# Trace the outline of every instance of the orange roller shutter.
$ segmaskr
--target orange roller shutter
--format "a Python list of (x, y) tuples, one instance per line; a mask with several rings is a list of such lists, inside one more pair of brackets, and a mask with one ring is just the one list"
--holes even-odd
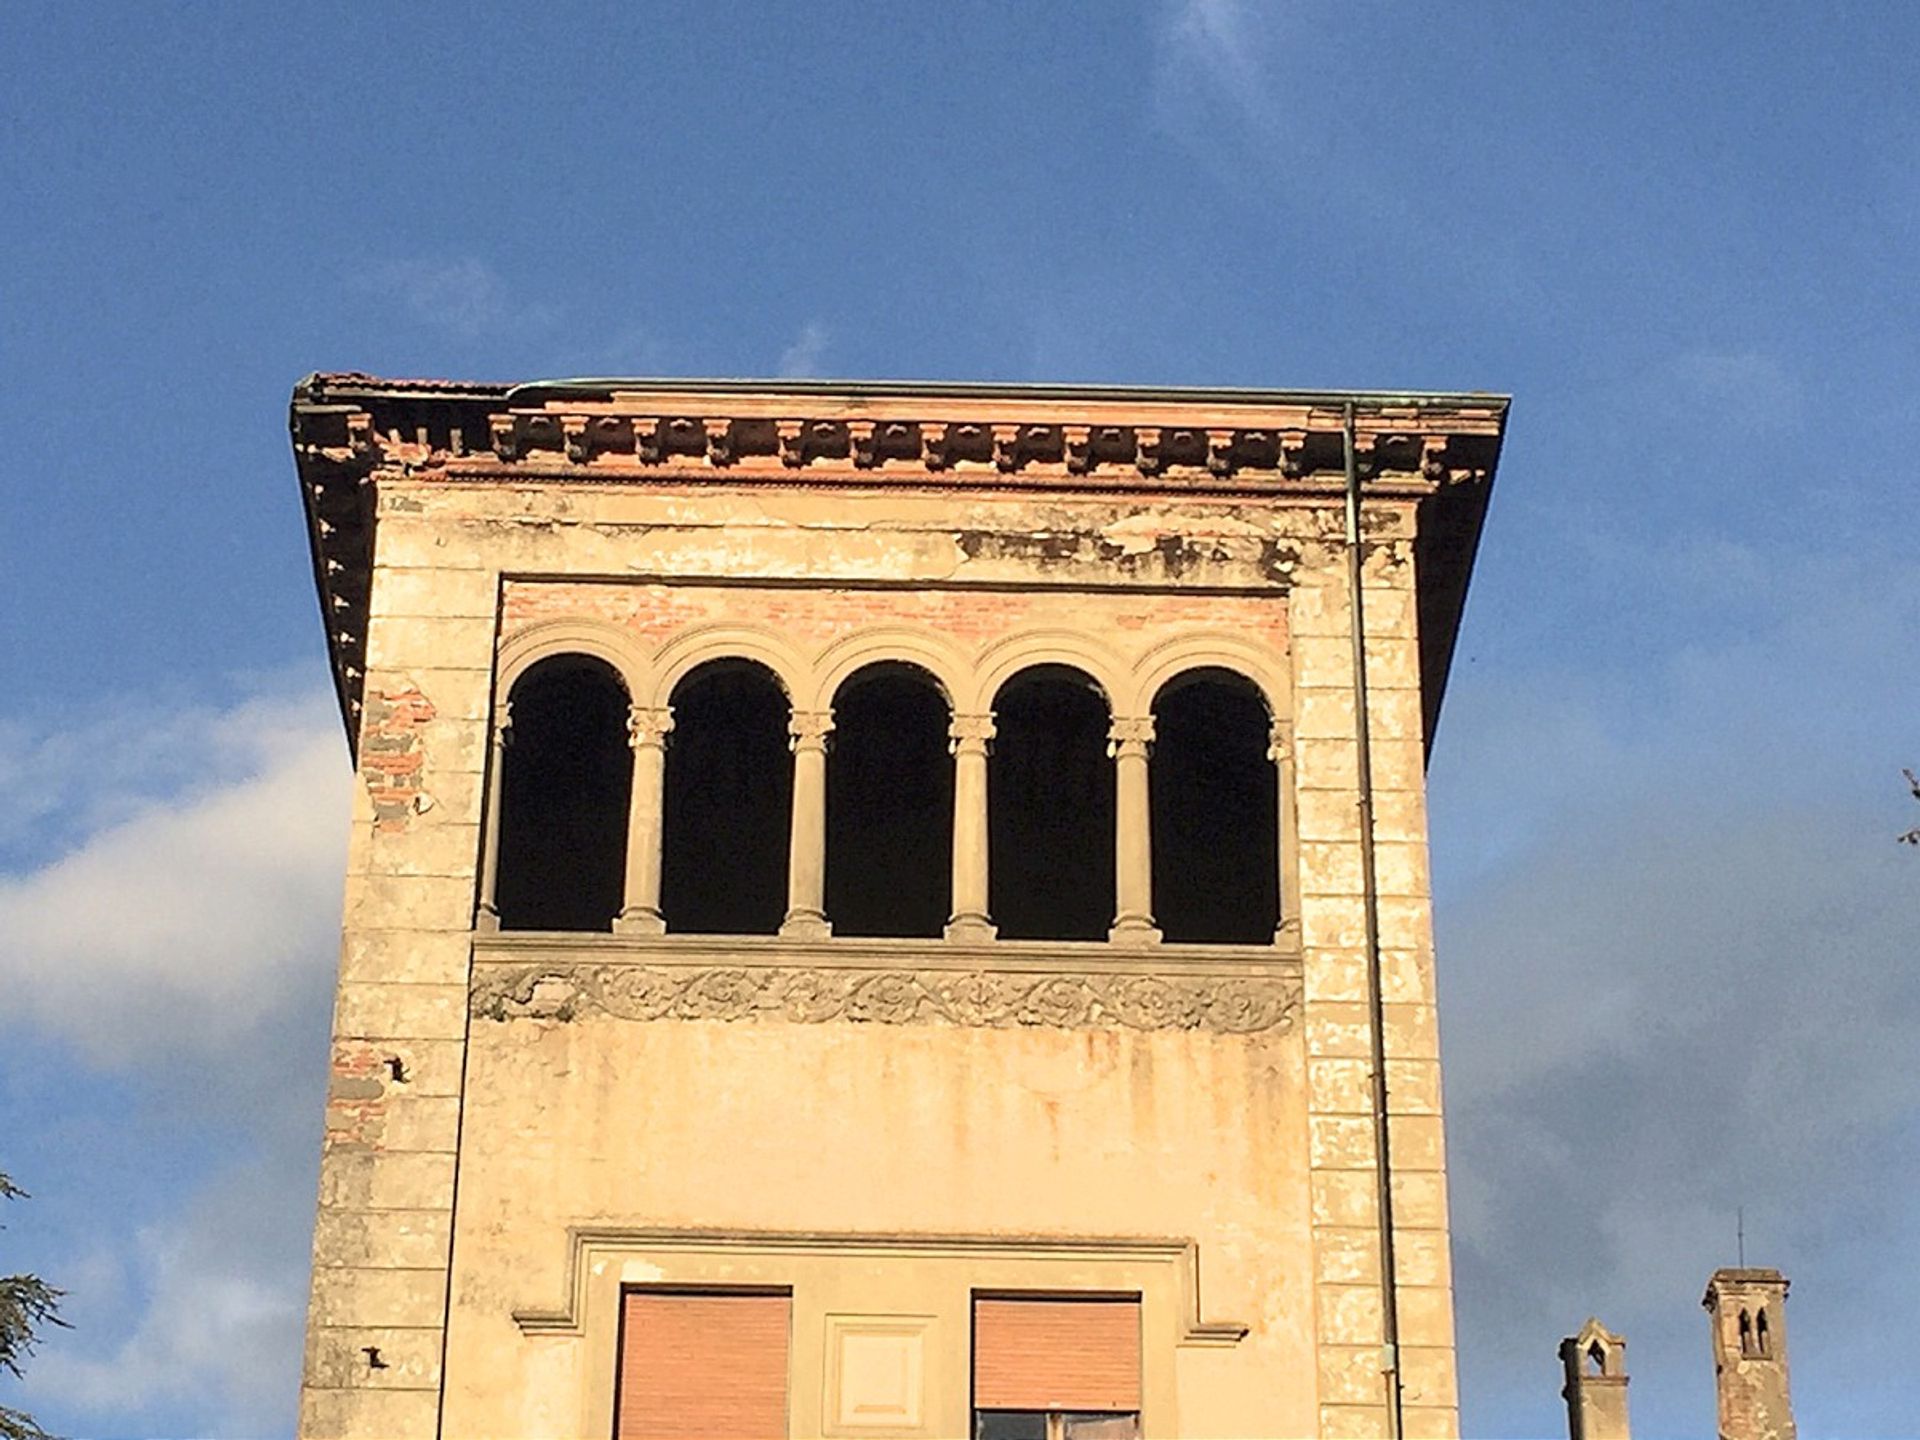
[(974, 1405), (980, 1409), (1135, 1411), (1141, 1408), (1141, 1357), (1140, 1312), (1138, 1298), (981, 1298), (974, 1301)]
[(629, 1292), (625, 1299), (616, 1426), (616, 1440), (783, 1440), (787, 1433), (788, 1362), (791, 1301), (787, 1295)]

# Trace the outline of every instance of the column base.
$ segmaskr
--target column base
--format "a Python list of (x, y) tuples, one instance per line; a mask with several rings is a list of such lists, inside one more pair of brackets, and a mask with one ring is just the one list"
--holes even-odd
[(782, 938), (808, 941), (824, 940), (830, 938), (832, 931), (830, 922), (821, 911), (788, 911), (778, 933)]
[(980, 914), (955, 915), (944, 926), (944, 938), (948, 943), (969, 944), (984, 944), (994, 941), (997, 936), (997, 928), (988, 916)]
[(1301, 933), (1300, 919), (1296, 916), (1281, 919), (1274, 933), (1274, 944), (1284, 946), (1296, 946), (1300, 943)]
[(618, 934), (639, 935), (664, 935), (667, 929), (665, 919), (658, 910), (647, 907), (630, 907), (621, 912), (613, 921), (613, 931)]
[(1156, 945), (1162, 941), (1162, 932), (1148, 916), (1123, 916), (1116, 919), (1109, 932), (1109, 943), (1136, 947)]
[(501, 931), (500, 920), (497, 910), (489, 904), (482, 904), (475, 913), (474, 928), (476, 932), (492, 934)]

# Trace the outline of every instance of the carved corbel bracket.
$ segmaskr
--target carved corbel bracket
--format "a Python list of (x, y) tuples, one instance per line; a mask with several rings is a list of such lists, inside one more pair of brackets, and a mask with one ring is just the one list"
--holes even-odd
[(943, 471), (949, 466), (949, 426), (942, 422), (923, 422), (920, 427), (920, 437), (923, 463), (931, 471)]
[(1018, 425), (997, 424), (992, 427), (992, 448), (995, 467), (1005, 474), (1017, 470), (1020, 460), (1020, 448), (1021, 430)]
[(1234, 469), (1234, 451), (1236, 432), (1230, 429), (1211, 429), (1207, 432), (1207, 468), (1213, 475), (1225, 477)]
[(661, 422), (656, 418), (635, 418), (633, 425), (634, 445), (636, 458), (643, 464), (657, 464), (661, 461), (663, 441)]
[(718, 418), (708, 418), (703, 423), (706, 457), (709, 463), (717, 467), (732, 465), (735, 458), (733, 423), (730, 419)]
[(783, 465), (789, 468), (801, 468), (806, 459), (804, 440), (805, 436), (805, 421), (783, 419), (776, 421), (776, 433), (779, 457)]
[(1069, 472), (1075, 474), (1086, 474), (1092, 466), (1092, 436), (1091, 427), (1082, 425), (1063, 426), (1063, 438), (1066, 466)]
[(848, 423), (847, 430), (853, 462), (857, 468), (870, 469), (876, 466), (878, 457), (876, 448), (875, 423), (871, 421), (853, 421)]
[(371, 414), (366, 412), (354, 412), (346, 417), (345, 425), (349, 451), (355, 460), (371, 461), (377, 455), (378, 441), (375, 433)]
[(1139, 427), (1135, 429), (1136, 465), (1142, 475), (1153, 475), (1159, 473), (1163, 467), (1162, 432), (1158, 427)]
[(489, 416), (490, 438), (492, 447), (497, 457), (503, 461), (513, 461), (519, 457), (518, 419), (511, 414), (494, 414)]
[(567, 459), (574, 464), (585, 464), (591, 459), (592, 449), (588, 416), (563, 416), (561, 421), (564, 449)]
[(1297, 478), (1305, 472), (1304, 457), (1308, 436), (1306, 430), (1282, 430), (1278, 435), (1279, 466), (1283, 474), (1290, 478)]

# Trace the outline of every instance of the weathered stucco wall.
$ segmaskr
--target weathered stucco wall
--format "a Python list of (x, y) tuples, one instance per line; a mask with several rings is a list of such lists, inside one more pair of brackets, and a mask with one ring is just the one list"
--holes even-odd
[[(551, 1305), (567, 1293), (568, 1227), (998, 1237), (1017, 1270), (1023, 1237), (1198, 1237), (1205, 1319), (1259, 1322), (1232, 1354), (1231, 1384), (1202, 1384), (1212, 1350), (1196, 1350), (1152, 1403), (1183, 1434), (1310, 1433), (1314, 1424), (1311, 1390), (1295, 1380), (1313, 1365), (1303, 1058), (1297, 1032), (1243, 1038), (1202, 1032), (960, 1028), (942, 1024), (586, 1020), (478, 1022), (469, 1064), (467, 1124), (514, 1140), (470, 1150), (463, 1167), (450, 1348), (449, 1429), (454, 1433), (593, 1434), (611, 1418), (576, 1408), (612, 1386), (588, 1340), (529, 1342), (511, 1312)], [(941, 1405), (925, 1434), (967, 1432), (966, 1295), (913, 1254), (869, 1259), (838, 1281), (835, 1304), (855, 1313), (933, 1314), (943, 1322), (947, 1341), (929, 1360), (941, 1373)], [(796, 1358), (819, 1351), (812, 1295), (796, 1291)], [(669, 1248), (647, 1253), (657, 1280), (699, 1279)], [(796, 1403), (791, 1434), (819, 1435), (822, 1415)], [(569, 1385), (539, 1384), (559, 1367)], [(1098, 1275), (1097, 1250), (1080, 1263)]]
[[(822, 1351), (798, 1333), (830, 1312), (931, 1315), (927, 1435), (965, 1420), (966, 1285), (1085, 1284), (1143, 1291), (1149, 1319), (1147, 1434), (1216, 1435), (1385, 1434), (1351, 663), (1338, 505), (761, 488), (450, 483), (382, 475), (355, 814), (302, 1425), (306, 1436), (562, 1435), (600, 1429), (613, 1378), (606, 1310), (593, 1289), (628, 1279), (743, 1279), (796, 1286), (793, 1434), (819, 1434)], [(802, 683), (824, 684), (836, 644), (910, 630), (942, 636), (958, 681), (983, 686), (996, 646), (1044, 659), (1107, 656), (1117, 714), (1140, 713), (1155, 647), (1191, 633), (1216, 637), (1192, 655), (1267, 667), (1287, 755), (1289, 933), (1266, 959), (1233, 964), (1301, 987), (1298, 1012), (1249, 1034), (1199, 1026), (910, 1023), (541, 1015), (541, 998), (470, 1019), (469, 985), (526, 953), (472, 934), (498, 653), (530, 626), (566, 622), (617, 628), (656, 678), (730, 625), (772, 635)], [(1456, 1426), (1409, 501), (1369, 504), (1368, 625), (1407, 1435), (1448, 1436)], [(574, 938), (540, 965), (732, 964), (727, 955), (614, 936)], [(1084, 974), (1203, 975), (1194, 947), (1090, 947), (1087, 960), (1034, 959)], [(929, 940), (916, 949), (937, 970), (990, 965)], [(832, 939), (790, 953), (829, 970), (855, 952)], [(756, 1245), (754, 1234), (825, 1235), (813, 1248)], [(1120, 1237), (1180, 1247), (1059, 1247)], [(674, 1231), (734, 1231), (718, 1248)], [(1186, 1310), (1196, 1254), (1201, 1311)], [(1207, 1327), (1244, 1321), (1243, 1340)]]

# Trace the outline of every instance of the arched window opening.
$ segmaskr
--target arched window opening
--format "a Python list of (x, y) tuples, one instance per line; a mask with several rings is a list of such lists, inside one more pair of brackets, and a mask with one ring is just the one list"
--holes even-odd
[(790, 702), (769, 670), (748, 661), (722, 660), (699, 666), (680, 681), (670, 697), (675, 719), (666, 755), (661, 909), (669, 932), (768, 934), (778, 931), (786, 909), (793, 771), (789, 745)]
[(1749, 1312), (1744, 1308), (1739, 1311), (1737, 1320), (1740, 1352), (1744, 1357), (1755, 1354), (1752, 1322)]
[(1755, 1344), (1756, 1354), (1763, 1357), (1770, 1354), (1769, 1326), (1765, 1309), (1761, 1308), (1757, 1313), (1755, 1323)]
[(1085, 673), (1063, 666), (1042, 666), (1019, 672), (1002, 687), (994, 702), (996, 733), (988, 768), (990, 909), (1002, 939), (1105, 940), (1115, 908), (1115, 777), (1107, 751), (1110, 709), (1100, 690)]
[(1590, 1343), (1587, 1354), (1588, 1368), (1588, 1374), (1594, 1376), (1603, 1376), (1605, 1369), (1605, 1351), (1598, 1341)]
[(622, 907), (633, 758), (625, 729), (630, 700), (615, 669), (588, 655), (563, 655), (540, 661), (521, 675), (510, 691), (510, 725), (502, 758), (495, 903), (502, 930), (607, 931)]
[(826, 909), (836, 935), (940, 937), (949, 914), (954, 780), (949, 745), (950, 708), (932, 676), (914, 665), (883, 663), (862, 668), (842, 684), (833, 701), (834, 726), (828, 759)]
[(1183, 673), (1164, 686), (1155, 700), (1155, 738), (1150, 771), (1154, 915), (1167, 942), (1270, 944), (1279, 920), (1277, 770), (1269, 755), (1272, 721), (1257, 687), (1232, 671), (1208, 668)]

